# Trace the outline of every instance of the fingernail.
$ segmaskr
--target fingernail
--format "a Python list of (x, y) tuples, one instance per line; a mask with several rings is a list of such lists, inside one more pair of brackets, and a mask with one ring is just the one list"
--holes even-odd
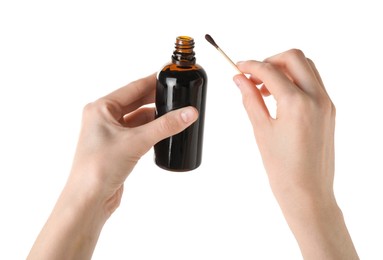
[(184, 108), (182, 112), (181, 113), (181, 117), (184, 122), (187, 123), (191, 122), (193, 120), (195, 112), (193, 108)]

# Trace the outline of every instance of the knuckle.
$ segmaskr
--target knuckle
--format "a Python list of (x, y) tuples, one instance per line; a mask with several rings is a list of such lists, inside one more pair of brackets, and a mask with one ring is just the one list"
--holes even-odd
[(302, 50), (295, 48), (291, 49), (290, 49), (282, 54), (282, 59), (287, 63), (292, 63), (292, 62), (301, 60), (306, 59), (305, 55)]
[(120, 106), (114, 101), (105, 98), (101, 98), (93, 102), (91, 102), (85, 105), (83, 109), (83, 116), (86, 117), (90, 116), (94, 116), (98, 114), (103, 114), (103, 115), (112, 113), (116, 113), (120, 112), (119, 109)]
[(316, 98), (312, 98), (311, 96), (307, 95), (296, 94), (292, 94), (287, 101), (289, 104), (293, 104), (290, 109), (292, 116), (296, 119), (302, 120), (308, 116), (310, 117), (314, 115), (319, 116), (323, 118), (330, 118), (334, 119), (336, 114), (336, 110), (335, 106), (332, 102), (328, 97)]
[(176, 131), (178, 128), (178, 120), (172, 115), (168, 114), (163, 116), (159, 123), (160, 123), (159, 125), (160, 131), (167, 133)]
[(335, 108), (334, 104), (332, 102), (327, 95), (323, 95), (323, 96), (317, 99), (317, 104), (320, 110), (327, 114), (328, 113), (332, 113)]
[(305, 57), (305, 56), (304, 52), (300, 49), (296, 48), (293, 48), (291, 49), (286, 52), (286, 56), (289, 57), (293, 58), (296, 57)]
[(95, 103), (97, 102), (91, 102), (87, 104), (83, 107), (83, 112), (82, 114), (85, 119), (87, 117), (90, 116), (95, 113), (96, 108), (96, 104)]
[(267, 61), (263, 62), (261, 65), (260, 63), (261, 69), (265, 72), (263, 73), (268, 74), (273, 72), (277, 69), (276, 68), (270, 61)]

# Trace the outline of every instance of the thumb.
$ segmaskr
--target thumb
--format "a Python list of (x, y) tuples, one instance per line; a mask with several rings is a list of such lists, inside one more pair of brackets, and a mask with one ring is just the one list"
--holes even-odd
[(145, 141), (150, 147), (162, 140), (170, 136), (177, 134), (185, 129), (198, 119), (198, 110), (195, 108), (190, 106), (171, 111), (147, 124), (142, 126), (144, 131), (142, 131), (145, 135), (144, 137)]

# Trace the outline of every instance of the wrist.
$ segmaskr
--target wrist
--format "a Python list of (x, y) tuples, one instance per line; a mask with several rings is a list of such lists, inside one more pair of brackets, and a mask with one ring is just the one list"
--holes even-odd
[(359, 259), (346, 226), (343, 214), (336, 201), (334, 196), (328, 196), (325, 198), (306, 196), (307, 197), (296, 198), (296, 200), (288, 203), (284, 200), (280, 202), (281, 208), (288, 224), (297, 241), (302, 253), (304, 259)]
[(69, 179), (60, 196), (52, 212), (34, 244), (27, 259), (90, 259), (102, 228), (109, 216), (105, 212), (103, 204), (99, 197), (94, 196), (95, 192), (84, 192), (84, 189), (79, 189), (77, 185), (71, 185), (73, 180)]
[(93, 168), (83, 169), (73, 168), (62, 193), (62, 199), (67, 203), (78, 210), (89, 211), (94, 211), (90, 212), (99, 216), (100, 220), (106, 221), (118, 206), (122, 195), (122, 186), (114, 188), (111, 188), (101, 176), (103, 176), (99, 169)]
[(302, 228), (306, 229), (310, 226), (317, 227), (321, 224), (333, 219), (342, 217), (342, 213), (336, 202), (335, 197), (332, 191), (327, 193), (316, 191), (313, 189), (308, 190), (295, 187), (294, 189), (290, 190), (285, 189), (278, 192), (279, 193), (274, 192), (276, 198), (286, 220), (293, 232), (294, 233)]
[(279, 199), (278, 201), (285, 217), (293, 232), (295, 232), (295, 229), (300, 229), (302, 226), (306, 229), (310, 227), (310, 226), (320, 228), (321, 225), (327, 225), (334, 220), (343, 219), (342, 213), (339, 207), (336, 202), (335, 198), (322, 198), (314, 197), (306, 195), (300, 195), (300, 197), (294, 197), (294, 199)]

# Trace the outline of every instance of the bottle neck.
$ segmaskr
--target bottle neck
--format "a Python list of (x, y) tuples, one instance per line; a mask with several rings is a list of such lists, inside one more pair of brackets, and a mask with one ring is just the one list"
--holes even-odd
[(194, 40), (192, 37), (186, 36), (180, 36), (176, 38), (175, 46), (175, 50), (173, 53), (172, 58), (172, 62), (177, 65), (182, 67), (185, 66), (191, 66), (195, 64), (196, 62), (195, 53), (193, 49), (194, 49)]

